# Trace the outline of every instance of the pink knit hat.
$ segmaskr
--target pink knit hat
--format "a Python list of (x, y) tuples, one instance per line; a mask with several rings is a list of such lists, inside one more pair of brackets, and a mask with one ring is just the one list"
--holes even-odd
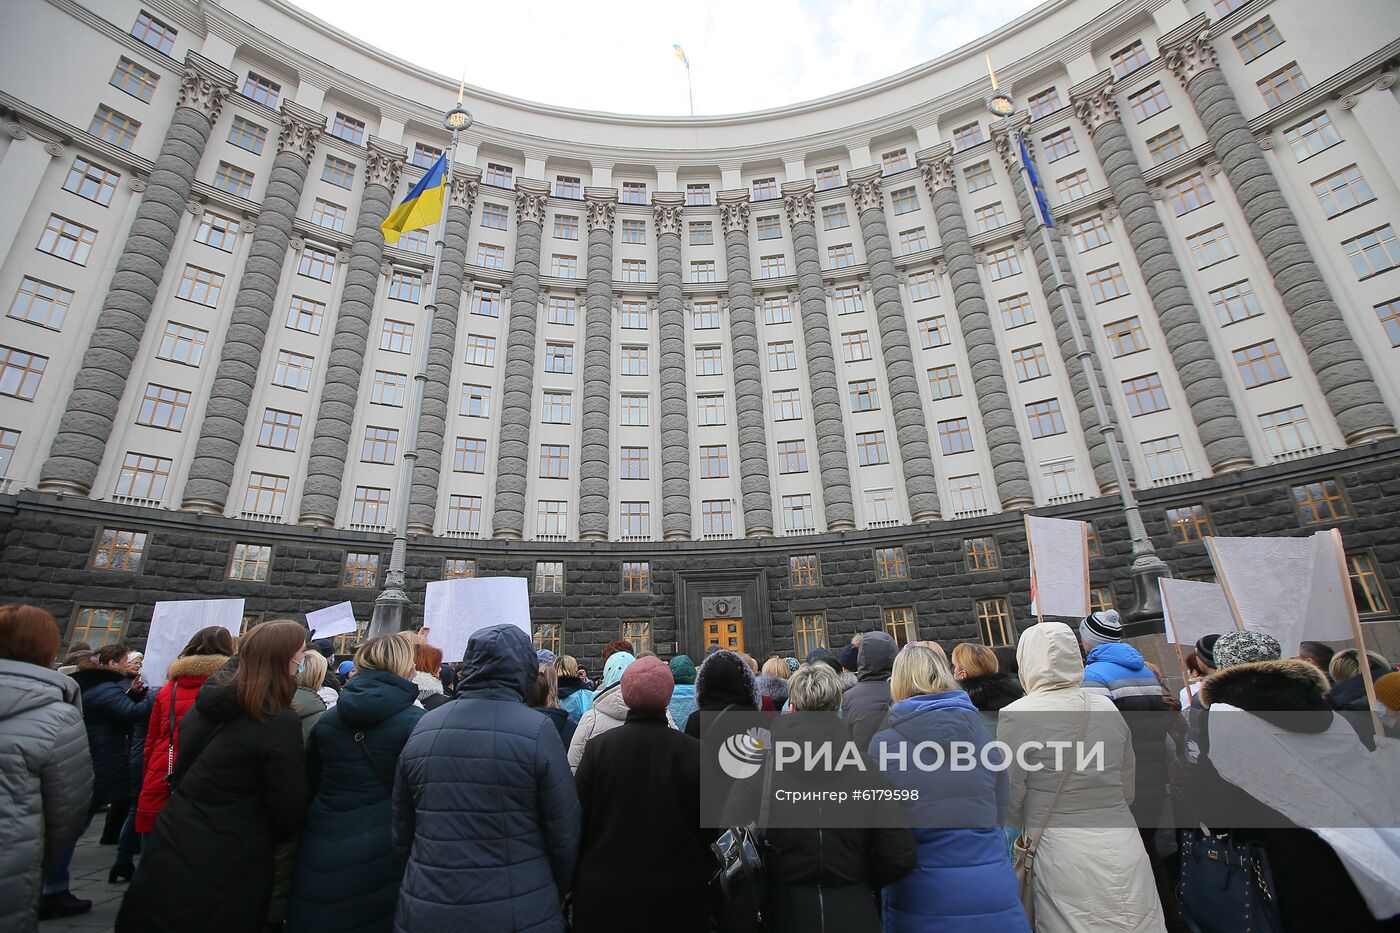
[(673, 676), (666, 663), (654, 656), (639, 659), (630, 665), (622, 676), (621, 683), (622, 698), (629, 710), (656, 712), (667, 709), (675, 686)]

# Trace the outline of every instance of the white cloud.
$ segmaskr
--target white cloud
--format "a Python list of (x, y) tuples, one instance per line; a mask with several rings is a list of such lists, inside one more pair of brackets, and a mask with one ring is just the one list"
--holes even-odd
[[(983, 35), (1036, 5), (1040, 0), (925, 0), (709, 0), (705, 4), (657, 3), (652, 0), (518, 0), (513, 5), (448, 4), (438, 0), (395, 0), (393, 20), (385, 20), (383, 0), (292, 0), (312, 14), (392, 54), (451, 77), (465, 73), (468, 84), (530, 100), (582, 109), (645, 114), (685, 114), (688, 109), (685, 73), (671, 46), (680, 42), (691, 60), (696, 114), (732, 113), (780, 106), (845, 90), (910, 68)], [(485, 9), (507, 13), (487, 22), (474, 11)]]

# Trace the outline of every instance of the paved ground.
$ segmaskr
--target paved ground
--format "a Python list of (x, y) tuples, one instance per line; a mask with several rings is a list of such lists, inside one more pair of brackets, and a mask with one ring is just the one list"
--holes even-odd
[(77, 848), (71, 870), (71, 889), (76, 896), (93, 901), (93, 909), (88, 913), (74, 917), (45, 921), (40, 924), (41, 933), (64, 933), (68, 931), (80, 931), (88, 933), (99, 930), (112, 930), (126, 884), (108, 884), (107, 877), (115, 858), (116, 846), (98, 846), (103, 821), (99, 815), (81, 839)]

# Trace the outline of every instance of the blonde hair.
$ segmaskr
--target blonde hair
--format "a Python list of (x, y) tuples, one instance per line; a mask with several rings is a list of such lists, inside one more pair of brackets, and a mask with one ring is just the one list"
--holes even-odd
[(793, 673), (790, 669), (785, 661), (778, 657), (771, 657), (762, 665), (761, 674), (783, 680), (787, 680)]
[(354, 665), (358, 673), (368, 670), (380, 670), (389, 672), (410, 680), (415, 669), (415, 654), (417, 641), (411, 633), (398, 632), (372, 638), (359, 647), (354, 656)]
[[(1340, 682), (1356, 676), (1361, 672), (1357, 648), (1349, 648), (1338, 651), (1334, 656), (1329, 666), (1328, 673), (1333, 682)], [(1389, 665), (1385, 657), (1376, 651), (1368, 650), (1366, 654), (1370, 660), (1373, 674), (1379, 669), (1382, 673), (1389, 669)]]
[(327, 670), (327, 660), (315, 650), (307, 650), (304, 654), (304, 666), (302, 672), (296, 675), (296, 683), (298, 687), (304, 687), (312, 691), (317, 691), (323, 686)]
[(940, 693), (959, 689), (946, 660), (941, 654), (922, 644), (913, 644), (905, 647), (895, 658), (890, 682), (892, 699), (896, 702), (915, 696)]
[(789, 682), (789, 708), (793, 711), (840, 711), (843, 694), (840, 678), (828, 664), (821, 662), (801, 665), (797, 671), (792, 673)]
[(947, 654), (939, 642), (928, 640), (909, 642), (909, 644), (928, 648), (933, 651), (941, 658), (951, 672), (952, 666)]
[(977, 643), (965, 642), (955, 646), (952, 652), (952, 662), (955, 668), (961, 668), (968, 677), (979, 677), (999, 673), (999, 664), (996, 655), (989, 647)]
[(577, 661), (575, 657), (568, 655), (558, 655), (555, 662), (556, 674), (559, 676), (564, 676), (577, 677), (579, 669)]
[(752, 673), (759, 673), (759, 667), (756, 659), (746, 653), (739, 652), (740, 656), (745, 662)]

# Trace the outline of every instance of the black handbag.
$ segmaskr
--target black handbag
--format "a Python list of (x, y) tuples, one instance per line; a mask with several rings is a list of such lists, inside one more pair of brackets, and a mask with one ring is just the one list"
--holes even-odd
[(1180, 844), (1181, 868), (1178, 897), (1181, 920), (1186, 929), (1193, 933), (1281, 933), (1283, 929), (1266, 849), (1258, 842), (1239, 843), (1229, 836), (1188, 830), (1182, 833)]
[(764, 847), (763, 834), (767, 827), (773, 768), (766, 756), (758, 822), (728, 829), (710, 846), (719, 866), (709, 885), (712, 912), (716, 927), (722, 933), (761, 933), (768, 928), (764, 910), (765, 889), (762, 852)]

